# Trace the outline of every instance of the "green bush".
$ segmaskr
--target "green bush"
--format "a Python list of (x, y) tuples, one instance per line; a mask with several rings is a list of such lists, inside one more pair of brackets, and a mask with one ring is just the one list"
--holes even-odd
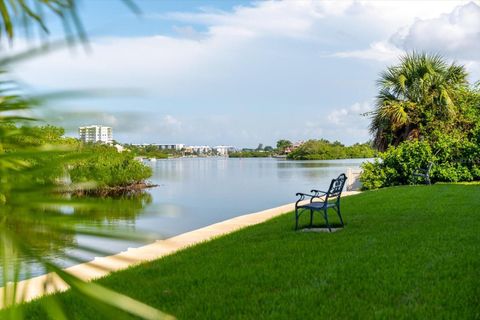
[(373, 163), (371, 162), (366, 162), (362, 164), (363, 171), (360, 178), (363, 188), (367, 190), (380, 188), (384, 186), (386, 179), (385, 171), (381, 163), (378, 159), (375, 159)]
[(125, 186), (141, 182), (151, 176), (152, 172), (151, 168), (146, 166), (134, 159), (134, 155), (129, 152), (124, 152), (120, 153), (113, 147), (106, 145), (88, 145), (84, 146), (82, 152), (87, 153), (87, 157), (76, 163), (69, 171), (72, 182), (76, 183), (83, 182), (95, 182), (98, 187), (104, 187)]
[(430, 162), (435, 162), (430, 173), (432, 182), (452, 182), (480, 180), (480, 169), (478, 162), (480, 159), (480, 146), (470, 141), (466, 141), (444, 134), (438, 134), (432, 148), (429, 142), (416, 140), (403, 142), (396, 147), (391, 146), (387, 151), (379, 154), (379, 159), (372, 163), (366, 163), (362, 165), (363, 171), (360, 178), (364, 189), (374, 189), (391, 186), (409, 184), (415, 183), (417, 178), (413, 177), (413, 173), (420, 168), (426, 168)]

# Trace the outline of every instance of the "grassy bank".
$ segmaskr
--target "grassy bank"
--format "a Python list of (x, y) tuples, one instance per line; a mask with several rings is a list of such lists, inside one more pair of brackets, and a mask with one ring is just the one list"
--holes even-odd
[[(430, 187), (399, 187), (364, 193), (343, 199), (343, 210), (347, 225), (345, 230), (330, 234), (303, 233), (293, 232), (293, 215), (289, 214), (194, 247), (163, 259), (111, 275), (99, 282), (157, 307), (182, 319), (251, 319), (264, 318), (287, 319), (350, 318), (434, 318), (469, 319), (480, 317), (480, 185), (435, 185)], [(97, 319), (95, 310), (71, 293), (60, 295), (72, 319)], [(23, 307), (29, 319), (42, 319), (46, 317), (36, 301)], [(307, 224), (307, 215), (302, 221)]]

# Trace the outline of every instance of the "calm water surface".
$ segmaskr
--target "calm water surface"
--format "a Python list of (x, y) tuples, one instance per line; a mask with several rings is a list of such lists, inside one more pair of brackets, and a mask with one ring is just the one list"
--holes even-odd
[(154, 175), (152, 181), (160, 186), (154, 189), (149, 190), (153, 197), (153, 204), (136, 220), (136, 226), (145, 230), (159, 232), (165, 236), (169, 236), (181, 233), (244, 214), (258, 211), (296, 201), (295, 193), (300, 192), (307, 192), (313, 188), (322, 189), (327, 189), (331, 179), (346, 171), (348, 167), (358, 168), (364, 159), (321, 161), (292, 161), (280, 159), (266, 158), (262, 159), (256, 158), (239, 159), (235, 158), (181, 158), (183, 159), (161, 160), (150, 164), (154, 169)]
[[(364, 159), (335, 160), (327, 161), (293, 161), (269, 158), (230, 159), (226, 158), (178, 158), (145, 163), (153, 168), (153, 176), (150, 181), (160, 186), (150, 189), (141, 197), (128, 200), (111, 200), (108, 212), (95, 214), (94, 219), (84, 219), (80, 223), (113, 229), (125, 228), (140, 233), (155, 233), (159, 238), (165, 238), (202, 227), (240, 215), (259, 211), (296, 201), (295, 192), (307, 192), (313, 188), (325, 190), (328, 186), (331, 180), (349, 168), (358, 168)], [(93, 259), (91, 255), (74, 248), (79, 245), (106, 249), (113, 254), (131, 247), (136, 247), (143, 244), (124, 241), (116, 241), (83, 236), (74, 236), (56, 244), (57, 250), (51, 253), (51, 257), (63, 266), (68, 266), (78, 263), (62, 258), (66, 254), (73, 255), (87, 261)], [(30, 265), (31, 270), (29, 276), (45, 273), (42, 268), (26, 260)], [(63, 208), (66, 214), (77, 214), (68, 208)]]

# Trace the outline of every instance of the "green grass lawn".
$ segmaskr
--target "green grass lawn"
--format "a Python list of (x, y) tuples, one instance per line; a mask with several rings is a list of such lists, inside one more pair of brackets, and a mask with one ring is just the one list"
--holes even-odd
[[(480, 319), (480, 185), (444, 185), (399, 187), (364, 193), (342, 199), (342, 208), (347, 225), (344, 230), (331, 234), (294, 232), (294, 214), (287, 214), (266, 222), (191, 248), (159, 260), (114, 274), (98, 282), (136, 298), (183, 319), (331, 319), (395, 318), (412, 319)], [(72, 293), (60, 295), (72, 319), (102, 319), (95, 310)], [(24, 307), (30, 319), (42, 319), (46, 317), (36, 301)], [(305, 214), (302, 222), (307, 224), (308, 218)], [(322, 222), (318, 214), (317, 221)]]

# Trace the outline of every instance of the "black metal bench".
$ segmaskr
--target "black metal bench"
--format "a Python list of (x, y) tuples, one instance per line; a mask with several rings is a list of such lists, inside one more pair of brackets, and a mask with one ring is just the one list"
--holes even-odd
[[(331, 233), (331, 227), (328, 220), (327, 210), (331, 208), (336, 211), (343, 228), (344, 224), (340, 210), (340, 197), (347, 179), (345, 174), (343, 173), (331, 181), (328, 191), (311, 190), (312, 194), (298, 193), (295, 195), (300, 196), (295, 205), (295, 230), (298, 230), (298, 221), (301, 214), (306, 210), (310, 210), (310, 227), (313, 227), (313, 217), (314, 211), (323, 211), (323, 213), (327, 228), (328, 228)], [(306, 197), (310, 197), (310, 202), (306, 204), (301, 204), (305, 199)], [(317, 199), (320, 201), (313, 201)]]
[(425, 184), (430, 185), (431, 185), (430, 174), (431, 169), (433, 165), (433, 162), (429, 162), (428, 167), (423, 169), (421, 168), (417, 170), (417, 171), (413, 173), (413, 177), (418, 178), (423, 178)]

